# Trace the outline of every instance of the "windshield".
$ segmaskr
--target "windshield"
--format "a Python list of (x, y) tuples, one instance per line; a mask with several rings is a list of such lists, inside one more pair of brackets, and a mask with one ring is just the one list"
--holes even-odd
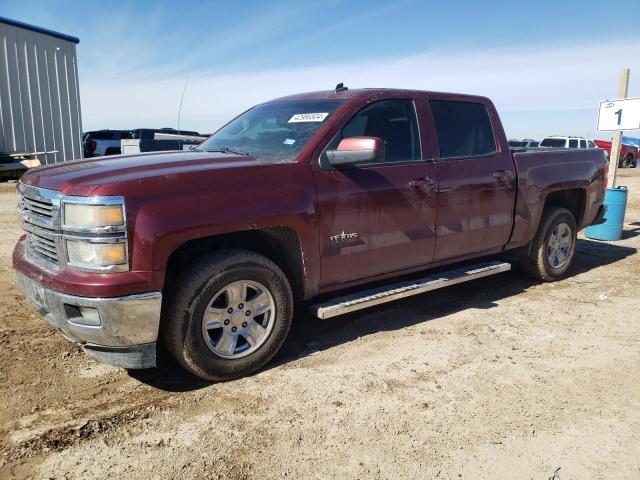
[(549, 147), (564, 148), (566, 144), (566, 140), (561, 138), (546, 138), (540, 143), (540, 147)]
[(246, 154), (267, 161), (276, 163), (291, 162), (315, 134), (322, 125), (343, 102), (343, 100), (296, 100), (290, 101), (269, 102), (255, 107), (241, 115), (215, 133), (198, 147), (198, 150), (215, 151), (227, 151), (231, 153)]
[(510, 140), (508, 143), (509, 146), (515, 148), (520, 148), (525, 147), (527, 146), (527, 142), (523, 141), (520, 141)]

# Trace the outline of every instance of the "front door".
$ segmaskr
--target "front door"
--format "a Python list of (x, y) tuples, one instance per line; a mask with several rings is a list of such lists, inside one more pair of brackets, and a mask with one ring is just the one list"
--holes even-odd
[(363, 136), (383, 138), (385, 145), (385, 158), (383, 162), (334, 169), (322, 154), (321, 168), (315, 170), (320, 228), (321, 284), (325, 287), (427, 264), (431, 261), (435, 243), (435, 165), (422, 159), (420, 136), (414, 102), (410, 100), (384, 100), (369, 104), (352, 117), (330, 143), (328, 149), (335, 148), (342, 138)]

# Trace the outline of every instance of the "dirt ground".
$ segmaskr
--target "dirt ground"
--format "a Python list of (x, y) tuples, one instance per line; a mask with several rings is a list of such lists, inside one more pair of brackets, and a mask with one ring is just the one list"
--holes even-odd
[(0, 478), (205, 478), (210, 479), (315, 478), (634, 479), (640, 478), (640, 233), (640, 169), (621, 171), (621, 183), (631, 187), (624, 237), (620, 242), (599, 242), (580, 237), (576, 262), (568, 278), (555, 284), (536, 284), (515, 271), (323, 322), (300, 313), (284, 350), (269, 367), (254, 376), (227, 383), (209, 385), (188, 377), (172, 364), (151, 371), (129, 372), (96, 362), (60, 336), (26, 304), (16, 284), (11, 265), (11, 250), (20, 233), (14, 185), (0, 184)]

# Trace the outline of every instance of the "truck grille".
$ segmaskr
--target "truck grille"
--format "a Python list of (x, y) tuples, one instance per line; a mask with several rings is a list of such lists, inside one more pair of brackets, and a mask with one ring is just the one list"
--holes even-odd
[(56, 270), (60, 270), (59, 254), (61, 246), (60, 207), (60, 199), (63, 194), (59, 192), (26, 185), (19, 183), (18, 190), (21, 196), (18, 205), (18, 212), (22, 219), (22, 225), (27, 235), (27, 255), (39, 263), (49, 268)]
[(22, 199), (24, 207), (24, 209), (34, 214), (42, 216), (50, 219), (53, 218), (53, 213), (54, 207), (51, 201), (47, 200), (42, 200), (28, 197), (23, 195)]
[(27, 239), (29, 247), (32, 251), (58, 264), (58, 256), (57, 247), (55, 239), (49, 238), (41, 234), (33, 232), (27, 232)]

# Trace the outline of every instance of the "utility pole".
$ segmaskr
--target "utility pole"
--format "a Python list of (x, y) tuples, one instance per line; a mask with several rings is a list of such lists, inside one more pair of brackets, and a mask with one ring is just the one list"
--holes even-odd
[[(619, 160), (623, 132), (621, 131), (614, 132), (610, 154), (609, 165), (608, 188), (616, 188), (617, 172)], [(630, 72), (630, 69), (626, 68), (621, 70), (620, 81), (619, 85), (618, 98), (623, 99), (627, 98)]]

